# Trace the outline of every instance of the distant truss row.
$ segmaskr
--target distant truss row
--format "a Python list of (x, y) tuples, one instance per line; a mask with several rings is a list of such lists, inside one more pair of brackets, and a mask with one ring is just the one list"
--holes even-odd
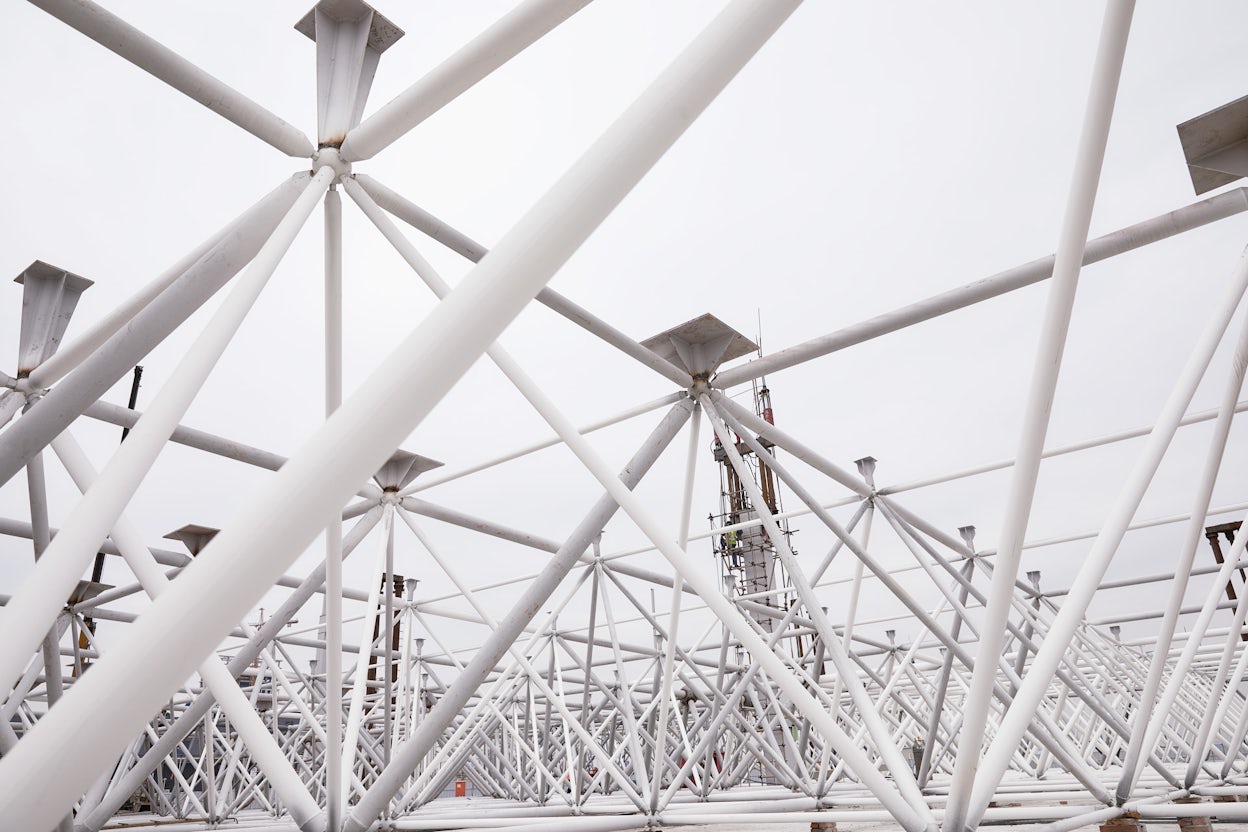
[[(5, 829), (101, 830), (123, 812), (137, 825), (172, 818), (307, 830), (521, 828), (600, 830), (712, 823), (893, 821), (909, 832), (974, 829), (984, 822), (1030, 820), (1063, 830), (1125, 816), (1248, 819), (1248, 791), (1244, 563), (1245, 536), (1208, 518), (1244, 512), (1246, 505), (1210, 505), (1248, 362), (1248, 328), (1235, 336), (1235, 360), (1217, 410), (1186, 412), (1248, 286), (1248, 267), (1238, 266), (1155, 426), (1046, 450), (1046, 431), (1081, 264), (1111, 257), (1245, 211), (1248, 191), (1235, 189), (1097, 239), (1086, 240), (1133, 4), (1109, 2), (1069, 209), (1057, 254), (789, 348), (721, 369), (756, 346), (709, 315), (640, 343), (548, 288), (547, 281), (793, 11), (790, 0), (734, 0), (490, 251), (356, 169), (584, 6), (575, 0), (526, 0), (375, 114), (361, 119), (378, 59), (403, 33), (360, 0), (322, 0), (297, 28), (317, 42), (317, 142), (89, 0), (32, 0), (37, 6), (283, 152), (311, 162), (111, 313), (62, 342), (87, 280), (39, 261), (22, 273), (23, 311), (17, 374), (0, 376), (0, 483), (25, 475), (30, 517), (0, 521), (5, 535), (32, 540), (36, 567), (5, 596), (0, 626), (0, 817)], [(921, 482), (877, 489), (872, 458), (849, 470), (774, 423), (763, 376), (1043, 280), (1050, 296), (1017, 459)], [(398, 447), (483, 353), (509, 379), (604, 490), (570, 535), (558, 541), (425, 500), (417, 492), (528, 454), (418, 479), (441, 464)], [(191, 403), (298, 233), (319, 205), (325, 212), (327, 422), (291, 459), (180, 424)], [(675, 392), (578, 429), (495, 339), (534, 298), (673, 383)], [(1019, 574), (1025, 534), (1041, 459), (1144, 436), (1136, 464), (1068, 589), (1046, 589)], [(441, 301), (349, 399), (342, 396), (342, 191)], [(149, 546), (127, 504), (169, 441), (275, 472), (225, 530), (186, 526), (174, 535), (194, 556)], [(1086, 612), (1128, 530), (1166, 522), (1186, 529), (1173, 570), (1135, 581), (1172, 583), (1155, 637), (1133, 642)], [(995, 551), (977, 550), (973, 526), (954, 533), (905, 506), (904, 491), (1012, 466), (1007, 515)], [(1212, 421), (1205, 465), (1185, 516), (1136, 520), (1142, 497), (1180, 426)], [(169, 379), (140, 414), (100, 397), (229, 283), (229, 288)], [(538, 573), (490, 583), (440, 547), (424, 528), (433, 521), (546, 553)], [(675, 537), (635, 490), (664, 453), (687, 443), (681, 527)], [(925, 634), (906, 645), (864, 633), (857, 598), (868, 581), (899, 603)], [(710, 441), (720, 470), (722, 505), (711, 533), (691, 531), (695, 456)], [(418, 583), (395, 576), (395, 539), (416, 543), (457, 590), (445, 598), (417, 597)], [(585, 435), (643, 416), (653, 424), (622, 469), (612, 469)], [(394, 222), (398, 219), (478, 264), (452, 290)], [(627, 516), (671, 568), (659, 571), (599, 545), (615, 515)], [(82, 416), (128, 427), (125, 441), (99, 469), (75, 436)], [(46, 491), (48, 450), (83, 495), (54, 531)], [(836, 542), (822, 557), (795, 558), (788, 520), (811, 516)], [(828, 608), (826, 572), (835, 559), (854, 562), (851, 604)], [(914, 559), (901, 570), (874, 556), (871, 535), (891, 534)], [(343, 644), (343, 599), (361, 603), (366, 644)], [(365, 589), (343, 588), (343, 559), (369, 550)], [(104, 586), (93, 559), (120, 557), (133, 577)], [(1183, 607), (1189, 575), (1216, 574), (1202, 605)], [(306, 577), (287, 573), (323, 532), (324, 556)], [(452, 638), (457, 622), (486, 627), (489, 636), (466, 651)], [(719, 572), (695, 564), (690, 541), (710, 538)], [(319, 624), (291, 630), (298, 611), (323, 602)], [(756, 407), (744, 407), (724, 391), (753, 381)], [(1220, 566), (1194, 566), (1206, 538), (1216, 543)], [(902, 573), (921, 574), (937, 593), (934, 607)], [(484, 595), (505, 583), (517, 596), (502, 610)], [(258, 603), (277, 587), (281, 604), (252, 624)], [(138, 614), (122, 603), (144, 593), (152, 600)], [(126, 624), (112, 640), (100, 635), (102, 622)], [(848, 496), (831, 505), (815, 496), (831, 488)], [(1175, 632), (1182, 613), (1198, 615), (1186, 633)]]

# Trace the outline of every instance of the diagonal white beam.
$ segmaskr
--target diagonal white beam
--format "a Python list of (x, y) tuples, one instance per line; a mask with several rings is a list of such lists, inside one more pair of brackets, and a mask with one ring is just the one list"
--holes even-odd
[[(885, 570), (879, 562), (845, 531), (827, 511), (822, 509), (800, 482), (799, 483), (773, 455), (768, 461), (768, 465), (781, 479), (847, 547), (895, 597), (905, 605), (911, 614), (967, 667), (971, 667), (975, 661), (960, 644), (950, 638), (948, 632), (929, 616), (926, 610), (896, 579), (893, 570)], [(726, 411), (751, 430), (772, 440), (780, 447), (818, 469), (835, 474), (836, 467), (795, 440), (718, 391), (713, 391), (711, 396), (722, 412)], [(911, 515), (898, 511), (898, 506), (890, 504), (891, 511), (915, 528), (920, 528)], [(1000, 684), (993, 684), (997, 697), (1008, 701), (1008, 694)], [(1085, 785), (1095, 793), (1093, 782), (1085, 779)], [(1057, 732), (1051, 732), (1056, 743), (1058, 739)], [(988, 659), (999, 663), (999, 656)], [(964, 542), (961, 549), (969, 549)], [(1054, 750), (1056, 754), (1060, 749), (1055, 745)], [(923, 533), (932, 536), (926, 528)]]
[[(301, 552), (362, 481), (372, 474), (660, 157), (797, 7), (797, 1), (735, 0), (707, 28), (398, 347), (287, 464), (257, 492), (255, 499), (214, 539), (182, 576), (130, 629), (126, 635), (0, 763), (0, 815), (21, 828), (46, 828), (89, 786), (96, 773), (193, 668), (197, 657), (207, 654)], [(390, 796), (373, 788), (347, 824), (355, 832), (370, 825)], [(68, 759), (60, 750), (72, 743), (83, 751)], [(110, 703), (109, 719), (100, 718), (100, 702)], [(195, 629), (182, 626), (189, 619), (197, 622)]]
[[(668, 361), (613, 326), (549, 287), (544, 287), (535, 299), (553, 311), (683, 388), (687, 388), (693, 382), (689, 373)], [(414, 227), (444, 242), (453, 243), (452, 248), (477, 263), (488, 251), (484, 247), (442, 223), (396, 192), (366, 175), (357, 175), (353, 179), (377, 204)]]
[[(661, 703), (657, 722), (655, 759), (650, 790), (649, 810), (652, 814), (658, 810), (662, 772), (665, 761), (665, 747), (668, 734), (669, 714), (673, 696), (672, 690), (680, 615), (683, 601), (682, 592), (684, 582), (677, 578), (671, 591), (665, 650), (663, 659)], [(682, 549), (687, 548), (698, 447), (700, 416), (696, 408), (691, 422), (686, 463), (685, 483), (682, 498), (678, 544)], [(684, 754), (689, 755), (690, 749), (686, 746)], [(589, 671), (589, 665), (587, 661), (587, 676)]]
[[(368, 576), (369, 595), (365, 607), (365, 613), (361, 627), (360, 643), (369, 647), (358, 652), (346, 726), (343, 736), (340, 771), (347, 775), (353, 771), (356, 755), (360, 742), (360, 734), (364, 713), (368, 668), (373, 659), (372, 647), (375, 641), (373, 634), (379, 613), (379, 605), (383, 583), (392, 579), (386, 574), (386, 555), (389, 542), (392, 538), (394, 506), (386, 502), (382, 507), (382, 529), (378, 542), (378, 549)], [(348, 801), (350, 784), (344, 781), (340, 785), (338, 800), (340, 806), (345, 806)], [(341, 685), (340, 677), (327, 676), (327, 686)], [(386, 630), (380, 630), (383, 638), (389, 638)]]
[(41, 561), (0, 614), (0, 626), (14, 636), (0, 642), (0, 687), (18, 675), (33, 647), (33, 628), (42, 627), (45, 633), (68, 598), (90, 559), (108, 533), (226, 347), (334, 175), (332, 169), (324, 168), (312, 179), (203, 330), (125, 443), (119, 448), (46, 551)]
[[(1222, 463), (1234, 415), (1238, 408), (1236, 403), (1242, 389), (1248, 364), (1248, 326), (1244, 326), (1241, 331), (1209, 444), (1199, 484), (1195, 491), (1192, 510), (1183, 537), (1183, 546), (1175, 565), (1170, 596), (1153, 651), (1153, 657), (1140, 696), (1142, 702), (1155, 702), (1165, 672), (1170, 648), (1177, 626), (1189, 579), (1192, 575), (1196, 550), (1200, 543), (1209, 512), (1213, 491)], [(1146, 733), (1149, 727), (1149, 709), (1140, 709), (1136, 714), (1115, 797), (1120, 805), (1128, 799), (1138, 777)]]
[[(195, 428), (180, 425), (170, 434), (169, 441), (219, 456), (271, 471), (277, 471), (287, 461), (286, 457), (231, 439), (212, 434)], [(124, 407), (100, 400), (86, 408), (82, 415), (101, 421), (132, 429), (143, 416), (143, 411)], [(358, 491), (358, 495), (374, 506), (381, 495), (381, 489), (372, 483), (364, 483)]]
[[(253, 758), (288, 806), (292, 816), (302, 828), (321, 813), (319, 808), (230, 673), (215, 655), (210, 655), (198, 668), (203, 680), (247, 745)], [(148, 595), (155, 600), (171, 584), (144, 543), (141, 535), (124, 514), (118, 517), (111, 531), (111, 536)], [(68, 430), (53, 442), (53, 449), (77, 486), (85, 495), (97, 476), (94, 467)]]
[(271, 112), (110, 12), (89, 0), (28, 0), (33, 4), (108, 49), (279, 150), (293, 157), (310, 157), (314, 151), (311, 141), (300, 131)]
[(1041, 339), (1038, 345), (1017, 456), (1009, 490), (993, 577), (972, 679), (943, 828), (943, 832), (960, 832), (967, 821), (972, 785), (988, 781), (979, 767), (996, 676), (996, 663), (1001, 651), (1042, 455), (1101, 170), (1134, 7), (1134, 0), (1110, 0), (1106, 7), (1080, 143), (1055, 259)]
[[(1178, 424), (1190, 402), (1248, 286), (1248, 254), (1246, 250), (1225, 295), (1214, 305), (1215, 311), (1178, 378), (1148, 439), (1120, 492), (1101, 531), (1085, 558), (1069, 594), (1032, 661), (1031, 668), (980, 765), (974, 781), (974, 790), (967, 820), (973, 820), (985, 809), (1008, 763), (1007, 749), (1022, 738), (1026, 722), (1041, 704), (1048, 681), (1052, 678), (1133, 518), (1178, 428)], [(992, 589), (1004, 565), (999, 555)], [(1241, 552), (1239, 548), (1227, 561), (1237, 561)], [(988, 632), (981, 634), (981, 649)]]
[(349, 131), (341, 149), (343, 158), (349, 161), (368, 159), (384, 149), (550, 31), (587, 4), (590, 0), (526, 0), (519, 5), (374, 114)]
[[(518, 385), (521, 392), (556, 431), (582, 463), (674, 567), (676, 571), (749, 651), (771, 679), (824, 736), (836, 745), (852, 770), (908, 832), (926, 831), (929, 827), (917, 809), (904, 800), (893, 785), (878, 771), (862, 751), (852, 746), (852, 740), (776, 654), (729, 600), (724, 597), (715, 581), (693, 566), (688, 557), (653, 520), (625, 486), (611, 472), (609, 466), (535, 385)], [(356, 825), (354, 816), (348, 832), (362, 832), (364, 825)]]
[[(714, 378), (715, 387), (725, 389), (824, 356), (1049, 279), (1055, 274), (1055, 254), (955, 288), (725, 370)], [(1248, 188), (1238, 188), (1112, 232), (1088, 241), (1082, 262), (1086, 266), (1248, 211)]]
[(1212, 742), (1216, 739), (1215, 726), (1223, 726), (1227, 709), (1232, 698), (1242, 699), (1238, 691), (1248, 656), (1248, 651), (1242, 651), (1235, 674), (1228, 686), (1227, 679), (1234, 654), (1242, 645), (1240, 637), (1248, 610), (1248, 592), (1241, 595), (1237, 602), (1231, 632), (1227, 634), (1220, 663), (1212, 683), (1210, 692), (1200, 724), (1198, 734), (1193, 743), (1183, 784), (1189, 790), (1197, 780), (1201, 767), (1205, 762)]
[(29, 380), (33, 390), (49, 384), (76, 366), (75, 371), (38, 400), (37, 405), (0, 435), (0, 482), (7, 482), (37, 450), (41, 449), (105, 393), (123, 375), (210, 298), (256, 254), (307, 185), (309, 174), (305, 172), (291, 176), (215, 237), (216, 245), (204, 244), (181, 263), (195, 257), (193, 265), (179, 272), (180, 264), (171, 269), (106, 318), (35, 369)]
[[(571, 713), (566, 704), (564, 695), (549, 688), (550, 680), (543, 677), (520, 649), (514, 645), (508, 650), (512, 657), (542, 694), (557, 707), (568, 729), (576, 733), (603, 766), (611, 770), (621, 783), (626, 782), (624, 774), (593, 740), (589, 733)], [(464, 598), (477, 612), (492, 630), (497, 630), (499, 622), (494, 619), (450, 563), (437, 549), (407, 512), (399, 512), (401, 517), (444, 573), (461, 592)], [(554, 648), (553, 642), (551, 646), (553, 660)]]
[[(137, 789), (147, 774), (156, 769), (186, 735), (192, 731), (215, 701), (210, 695), (201, 695), (189, 706), (118, 782), (99, 806), (77, 818), (77, 827), (88, 832), (96, 832), (114, 816), (129, 795)], [(262, 648), (278, 637), (297, 611), (325, 584), (327, 564), (322, 563), (304, 579), (249, 642), (241, 647), (226, 667), (232, 674), (240, 673), (259, 656)], [(379, 521), (382, 509), (378, 506), (364, 516), (344, 539), (342, 549), (344, 558), (351, 553)]]
[[(326, 717), (325, 758), (325, 777), (327, 830), (340, 829), (343, 810), (341, 798), (345, 791), (342, 763), (343, 728), (342, 721), (342, 601), (343, 595), (342, 552), (343, 518), (336, 513), (325, 530), (325, 593), (323, 599), (323, 615), (326, 646), (324, 664), (326, 684), (324, 705)], [(324, 352), (325, 413), (328, 418), (341, 404), (343, 381), (343, 286), (341, 197), (332, 186), (324, 201), (324, 327), (325, 333)]]
[[(902, 794), (929, 823), (934, 823), (920, 792), (913, 773), (892, 741), (877, 709), (883, 706), (873, 702), (850, 662), (847, 652), (821, 608), (819, 600), (800, 569), (781, 529), (766, 510), (758, 512), (777, 555), (783, 563), (794, 588), (806, 610), (806, 614), (813, 622), (836, 668), (839, 679), (844, 683), (858, 712), (880, 755)], [(729, 428), (740, 429), (740, 424), (727, 425), (707, 395), (699, 397), (714, 430), (752, 505), (759, 507), (767, 505), (737, 447), (737, 443), (729, 433)], [(756, 454), (764, 449), (756, 444), (753, 448)], [(879, 702), (885, 701), (882, 693)]]
[[(401, 491), (399, 496), (404, 497), (444, 483), (452, 481), (559, 444), (561, 440), (555, 435), (543, 441), (534, 443), (489, 460), (449, 471), (448, 473), (423, 477)], [(578, 432), (584, 434), (590, 433), (666, 406), (673, 404), (687, 395), (683, 389), (630, 408), (616, 415), (578, 427)]]

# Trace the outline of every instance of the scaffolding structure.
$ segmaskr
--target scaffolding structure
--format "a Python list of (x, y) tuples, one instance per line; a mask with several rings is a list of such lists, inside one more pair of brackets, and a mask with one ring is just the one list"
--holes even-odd
[[(1081, 268), (1248, 212), (1248, 188), (1232, 188), (1100, 237), (1088, 236), (1135, 4), (1107, 0), (1068, 204), (1055, 254), (767, 354), (710, 313), (640, 342), (546, 284), (796, 10), (797, 0), (731, 0), (558, 181), (488, 249), (366, 172), (372, 159), (579, 12), (588, 0), (524, 0), (385, 105), (370, 112), (368, 95), (383, 56), (405, 33), (363, 0), (321, 0), (295, 27), (316, 44), (316, 140), (91, 0), (30, 0), (37, 7), (293, 159), (297, 171), (109, 313), (88, 321), (73, 316), (92, 280), (39, 260), (18, 274), (22, 306), (15, 372), (0, 374), (0, 483), (20, 486), (29, 515), (0, 519), (6, 542), (19, 540), (28, 564), (0, 587), (0, 828), (84, 832), (131, 826), (346, 832), (435, 829), (622, 830), (722, 823), (893, 823), (908, 832), (961, 832), (991, 823), (1032, 821), (1048, 832), (1143, 819), (1248, 819), (1248, 687), (1246, 534), (1232, 535), (1248, 504), (1214, 502), (1215, 486), (1236, 469), (1232, 434), (1248, 363), (1248, 327), (1238, 313), (1248, 286), (1248, 259), (1220, 252), (1231, 274), (1153, 424), (1057, 446), (1048, 434)], [(871, 456), (848, 468), (824, 451), (823, 436), (776, 424), (766, 379), (853, 346), (1039, 283), (1048, 294), (1013, 459), (883, 487)], [(319, 208), (324, 225), (324, 422), (288, 457), (192, 426), (189, 411), (300, 233)], [(663, 394), (578, 427), (498, 338), (535, 301), (655, 374)], [(348, 395), (344, 391), (344, 194), (438, 301)], [(401, 448), (484, 355), (555, 435), (485, 462), (437, 461)], [(555, 447), (566, 449), (597, 492), (562, 538), (517, 525), (503, 506), (461, 510), (438, 492)], [(175, 446), (265, 474), (221, 530), (190, 522), (168, 536), (186, 550), (163, 549), (135, 501), (164, 451)], [(1111, 447), (1134, 448), (1135, 462), (1095, 530), (1048, 539), (1028, 535), (1042, 460)], [(1198, 195), (1240, 178), (1248, 107), (1242, 99), (1179, 127)], [(921, 489), (1009, 469), (1004, 510), (992, 547), (910, 499)], [(1144, 499), (1182, 428), (1201, 425), (1198, 469), (1184, 480), (1185, 513), (1148, 516)], [(1157, 574), (1108, 575), (1130, 531), (1167, 526), (1182, 531)], [(1083, 548), (1068, 582), (1023, 569), (1024, 551), (1075, 543)], [(1098, 594), (1163, 586), (1162, 608), (1094, 616)], [(138, 364), (174, 335), (186, 337), (173, 371), (146, 374), (151, 392), (138, 401)], [(698, 490), (710, 444), (722, 499), (708, 532), (695, 533), (690, 521), (714, 496)], [(473, 264), (453, 287), (421, 251), (436, 242)], [(494, 575), (481, 551), (503, 546), (538, 557), (533, 568)], [(595, 433), (628, 426), (640, 432), (621, 459), (605, 453)], [(648, 487), (674, 458), (676, 485), (656, 499)], [(48, 496), (62, 480), (80, 493), (64, 512)], [(1191, 410), (1201, 383), (1217, 387), (1218, 407)], [(85, 439), (95, 421), (111, 425), (107, 453)], [(626, 522), (642, 543), (630, 550), (607, 537)], [(134, 371), (128, 408), (106, 399)], [(803, 558), (793, 549), (793, 517), (803, 516)], [(1219, 350), (1234, 350), (1226, 373), (1210, 371)], [(805, 546), (807, 528), (826, 535), (826, 551)], [(502, 423), (506, 407), (492, 400), (477, 407)], [(1197, 550), (1212, 543), (1218, 562), (1198, 565)], [(1123, 638), (1127, 623), (1148, 622), (1145, 636)]]

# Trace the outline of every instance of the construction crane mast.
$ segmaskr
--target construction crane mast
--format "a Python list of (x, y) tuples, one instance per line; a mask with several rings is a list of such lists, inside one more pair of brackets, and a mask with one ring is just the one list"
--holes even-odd
[[(713, 455), (720, 468), (720, 512), (709, 517), (712, 527), (719, 530), (713, 537), (715, 554), (720, 564), (725, 590), (732, 598), (748, 600), (784, 612), (795, 600), (790, 581), (776, 553), (775, 543), (758, 520), (760, 510), (775, 515), (783, 515), (781, 494), (772, 469), (737, 436), (736, 449), (749, 469), (763, 505), (755, 505), (717, 436), (712, 445)], [(756, 415), (774, 425), (771, 393), (764, 380), (754, 382), (752, 393)], [(765, 631), (772, 632), (777, 618), (755, 608), (751, 615)], [(792, 532), (786, 519), (778, 517), (777, 524), (791, 549)], [(759, 443), (770, 452), (775, 452), (772, 443), (761, 437)], [(796, 645), (797, 654), (801, 655), (803, 644)]]

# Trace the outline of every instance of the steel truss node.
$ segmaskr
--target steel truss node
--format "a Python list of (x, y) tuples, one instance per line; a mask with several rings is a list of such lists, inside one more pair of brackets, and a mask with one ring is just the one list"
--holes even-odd
[[(523, 0), (378, 108), (367, 101), (388, 60), (406, 48), (402, 6), (391, 20), (361, 0), (322, 0), (294, 26), (315, 44), (316, 139), (91, 0), (31, 0), (31, 4), (293, 159), (269, 192), (109, 312), (90, 303), (92, 280), (39, 260), (22, 270), (17, 363), (0, 378), (0, 498), (6, 561), (0, 627), (0, 827), (91, 832), (116, 824), (332, 832), (533, 827), (574, 832), (724, 823), (894, 823), (909, 832), (959, 832), (992, 822), (1034, 822), (1049, 831), (1139, 818), (1248, 820), (1248, 738), (1244, 490), (1235, 425), (1248, 358), (1248, 261), (1201, 237), (1200, 256), (1230, 274), (1210, 289), (1201, 324), (1157, 333), (1152, 345), (1179, 359), (1147, 370), (1161, 385), (1145, 428), (1122, 406), (1118, 432), (1072, 442), (1050, 430), (1068, 346), (1079, 344), (1076, 293), (1084, 266), (1125, 257), (1142, 272), (1155, 251), (1225, 227), (1248, 208), (1248, 189), (1231, 189), (1108, 233), (1090, 236), (1134, 12), (1132, 0), (1107, 0), (1055, 254), (803, 341), (769, 333), (766, 350), (727, 323), (771, 289), (753, 277), (703, 283), (711, 313), (687, 321), (647, 306), (651, 339), (633, 339), (605, 301), (584, 307), (547, 285), (727, 87), (737, 96), (773, 36), (803, 25), (796, 0), (730, 0), (488, 248), (397, 189), (415, 136), (592, 13), (586, 0)], [(832, 432), (847, 411), (876, 412), (869, 400), (826, 380), (828, 356), (1034, 285), (1029, 382), (1020, 404), (959, 416), (964, 433), (1008, 429), (1014, 458), (881, 486), (891, 464), (866, 455), (847, 468)], [(305, 296), (307, 225), (319, 211), (323, 226), (318, 268), (315, 420), (287, 412), (285, 397), (233, 396), (228, 411), (202, 404), (237, 367), (252, 325), (281, 283), (293, 329)], [(1180, 125), (1183, 155), (1199, 193), (1246, 175), (1242, 99)], [(428, 295), (395, 294), (403, 336), (374, 354), (357, 352), (353, 299), (375, 272), (405, 274), (403, 261)], [(1094, 460), (1095, 529), (1043, 532), (1055, 494), (1040, 477), (1043, 460)], [(503, 347), (543, 307), (576, 327), (542, 319), (561, 354)], [(292, 451), (286, 457), (218, 428), (240, 413)], [(918, 388), (906, 416), (918, 432), (938, 422)], [(538, 419), (553, 436), (516, 448), (510, 438)], [(310, 345), (271, 330), (267, 346), (300, 352), (306, 370)], [(577, 395), (597, 419), (578, 427), (565, 409)], [(133, 372), (128, 408), (107, 401)], [(956, 402), (983, 411), (982, 392), (958, 391)], [(563, 360), (579, 387), (548, 379)]]

